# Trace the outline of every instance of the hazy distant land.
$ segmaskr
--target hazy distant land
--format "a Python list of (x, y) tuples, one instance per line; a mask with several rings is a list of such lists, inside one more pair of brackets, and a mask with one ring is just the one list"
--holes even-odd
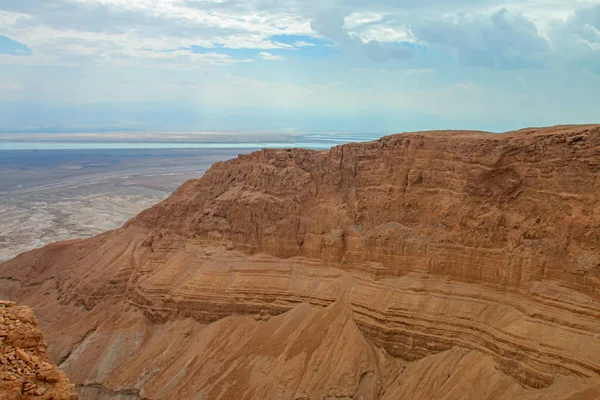
[(201, 176), (214, 162), (234, 157), (244, 150), (150, 149), (124, 150), (40, 150), (0, 151), (0, 260), (11, 258), (22, 252), (57, 241), (91, 236), (120, 226), (133, 215), (165, 198), (184, 181)]

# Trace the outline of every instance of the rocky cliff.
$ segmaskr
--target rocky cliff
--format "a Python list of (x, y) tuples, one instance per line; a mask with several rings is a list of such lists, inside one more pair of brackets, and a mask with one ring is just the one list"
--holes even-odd
[(48, 336), (50, 355), (71, 378), (84, 398), (222, 398), (500, 399), (505, 398), (600, 399), (600, 126), (568, 126), (497, 134), (478, 132), (433, 132), (393, 135), (371, 143), (341, 145), (329, 151), (265, 150), (214, 165), (202, 178), (185, 183), (171, 197), (132, 219), (123, 228), (89, 239), (54, 244), (0, 264), (0, 293), (34, 307)]
[(77, 400), (78, 397), (64, 373), (51, 364), (46, 354), (47, 345), (43, 335), (37, 325), (37, 319), (30, 308), (16, 306), (14, 302), (0, 301), (0, 398), (10, 400), (22, 399), (59, 400)]

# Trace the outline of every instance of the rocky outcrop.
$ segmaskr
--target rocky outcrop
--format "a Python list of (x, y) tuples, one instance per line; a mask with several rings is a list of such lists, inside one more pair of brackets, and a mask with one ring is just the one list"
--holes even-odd
[(64, 373), (51, 364), (46, 354), (47, 345), (42, 334), (37, 325), (37, 319), (30, 308), (16, 306), (14, 302), (0, 301), (0, 399), (38, 399), (75, 400), (79, 399)]
[[(479, 132), (434, 132), (394, 135), (370, 143), (342, 145), (329, 151), (265, 150), (214, 165), (201, 179), (186, 182), (168, 199), (135, 217), (120, 229), (90, 239), (54, 244), (0, 264), (0, 293), (34, 306), (48, 335), (50, 354), (85, 393), (116, 393), (127, 398), (265, 398), (280, 392), (284, 398), (398, 398), (413, 392), (412, 398), (596, 398), (600, 369), (600, 195), (600, 126), (570, 126), (495, 134)], [(335, 338), (354, 346), (338, 346)], [(431, 394), (443, 388), (446, 397)], [(328, 317), (333, 306), (339, 317)], [(253, 376), (251, 364), (261, 372)], [(161, 340), (167, 332), (173, 341)], [(291, 343), (299, 349), (289, 354)]]

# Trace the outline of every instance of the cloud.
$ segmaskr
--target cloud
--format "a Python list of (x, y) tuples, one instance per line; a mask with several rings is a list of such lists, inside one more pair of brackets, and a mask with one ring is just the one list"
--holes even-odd
[(539, 33), (535, 24), (524, 16), (520, 14), (513, 14), (504, 8), (491, 14), (462, 15), (434, 20), (422, 20), (412, 25), (410, 29), (417, 38), (427, 43), (436, 49), (453, 54), (461, 64), (467, 66), (486, 67), (494, 69), (515, 69), (542, 66), (550, 50), (548, 42)]
[(600, 74), (596, 74), (596, 73), (588, 69), (584, 68), (582, 71), (584, 74), (585, 75), (589, 77), (594, 81), (597, 83), (600, 83)]
[(286, 56), (276, 55), (266, 52), (262, 51), (258, 53), (258, 58), (259, 58), (266, 61), (281, 61), (286, 60)]
[(317, 45), (314, 43), (307, 42), (305, 41), (297, 41), (293, 43), (293, 46), (298, 47), (314, 47)]
[[(113, 104), (117, 109), (128, 102), (166, 102), (174, 108), (193, 103), (195, 109), (208, 109), (215, 104), (220, 108), (237, 112), (260, 102), (268, 115), (281, 108), (307, 114), (336, 112), (357, 114), (360, 110), (371, 116), (415, 111), (486, 120), (496, 115), (520, 114), (520, 118), (529, 118), (537, 108), (536, 122), (565, 118), (572, 121), (597, 118), (599, 106), (598, 87), (600, 81), (599, 0), (162, 0), (0, 0), (0, 35), (30, 49), (30, 56), (18, 55), (13, 46), (0, 55), (0, 75), (2, 82), (18, 82), (26, 88), (19, 92), (2, 87), (6, 101), (28, 100), (33, 102)], [(276, 64), (279, 74), (271, 74), (275, 61), (289, 59)], [(519, 100), (523, 93), (530, 96), (527, 102)], [(545, 106), (546, 101), (558, 104), (554, 108)], [(332, 119), (333, 129), (342, 122)], [(519, 75), (526, 79), (526, 86), (519, 81)], [(163, 124), (177, 123), (175, 117)], [(15, 67), (28, 64), (36, 68)]]
[(330, 39), (340, 48), (351, 55), (361, 57), (365, 56), (374, 60), (381, 61), (392, 59), (407, 59), (413, 57), (415, 54), (410, 48), (398, 43), (385, 43), (375, 40), (364, 42), (359, 36), (349, 33), (345, 27), (344, 14), (338, 10), (331, 10), (333, 11), (322, 12), (312, 21), (311, 26), (313, 30)]
[(197, 2), (177, 0), (164, 0), (157, 3), (143, 0), (128, 2), (113, 0), (51, 0), (47, 2), (40, 0), (22, 0), (0, 5), (0, 35), (11, 37), (28, 44), (35, 53), (55, 60), (50, 64), (63, 63), (80, 65), (86, 62), (112, 62), (116, 65), (135, 64), (135, 56), (140, 56), (137, 62), (146, 66), (149, 59), (162, 60), (166, 57), (161, 54), (151, 58), (147, 52), (154, 51), (158, 53), (171, 52), (171, 56), (181, 56), (175, 51), (194, 46), (219, 49), (250, 49), (268, 51), (274, 49), (295, 49), (292, 45), (279, 43), (269, 39), (273, 35), (282, 34), (304, 36), (312, 35), (309, 19), (301, 15), (276, 11), (260, 12), (253, 8), (252, 3), (235, 1), (225, 4), (209, 2), (200, 7)]
[(410, 69), (406, 70), (406, 74), (411, 75), (415, 75), (430, 74), (435, 72), (435, 69), (431, 68), (427, 68), (423, 69)]
[(20, 91), (24, 90), (24, 87), (18, 84), (10, 83), (0, 83), (0, 91)]
[(600, 32), (600, 4), (590, 7), (578, 10), (573, 13), (565, 20), (554, 21), (548, 28), (548, 35), (555, 54), (554, 62), (569, 65), (580, 70), (587, 70), (600, 77)]
[[(148, 62), (147, 51), (166, 52), (194, 46), (219, 49), (249, 49), (271, 53), (275, 49), (292, 49), (302, 47), (324, 47), (323, 37), (330, 39), (343, 51), (354, 58), (383, 61), (408, 59), (421, 51), (414, 45), (427, 46), (454, 55), (462, 65), (486, 67), (500, 70), (545, 66), (551, 57), (559, 64), (560, 58), (579, 61), (579, 65), (597, 71), (593, 61), (598, 51), (598, 5), (579, 11), (567, 0), (549, 2), (500, 0), (419, 0), (283, 0), (275, 2), (271, 0), (134, 0), (20, 0), (3, 2), (0, 6), (0, 35), (23, 44), (41, 60), (54, 60), (54, 64), (79, 65), (87, 61), (97, 62), (134, 63), (135, 54), (140, 55), (139, 64)], [(271, 39), (284, 35), (295, 39), (286, 43)], [(162, 60), (162, 55), (151, 59)], [(470, 14), (460, 14), (468, 9)], [(20, 63), (10, 58), (10, 63)]]
[(455, 89), (463, 91), (474, 91), (484, 89), (483, 87), (478, 85), (473, 82), (467, 82), (465, 83), (456, 83), (450, 86), (453, 89)]
[(364, 68), (351, 68), (353, 69), (349, 69), (349, 72), (355, 73), (372, 72), (384, 73), (389, 72), (388, 70), (384, 69)]

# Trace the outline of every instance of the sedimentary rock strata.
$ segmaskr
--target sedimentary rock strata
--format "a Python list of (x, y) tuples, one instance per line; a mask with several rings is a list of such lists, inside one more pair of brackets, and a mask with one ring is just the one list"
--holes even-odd
[(34, 307), (48, 336), (50, 355), (89, 398), (222, 398), (507, 399), (512, 398), (591, 399), (600, 397), (600, 126), (571, 126), (493, 134), (478, 132), (434, 132), (393, 135), (371, 143), (343, 145), (329, 151), (265, 150), (214, 165), (202, 178), (186, 182), (171, 197), (133, 218), (122, 228), (90, 239), (53, 244), (0, 264), (0, 293)]

